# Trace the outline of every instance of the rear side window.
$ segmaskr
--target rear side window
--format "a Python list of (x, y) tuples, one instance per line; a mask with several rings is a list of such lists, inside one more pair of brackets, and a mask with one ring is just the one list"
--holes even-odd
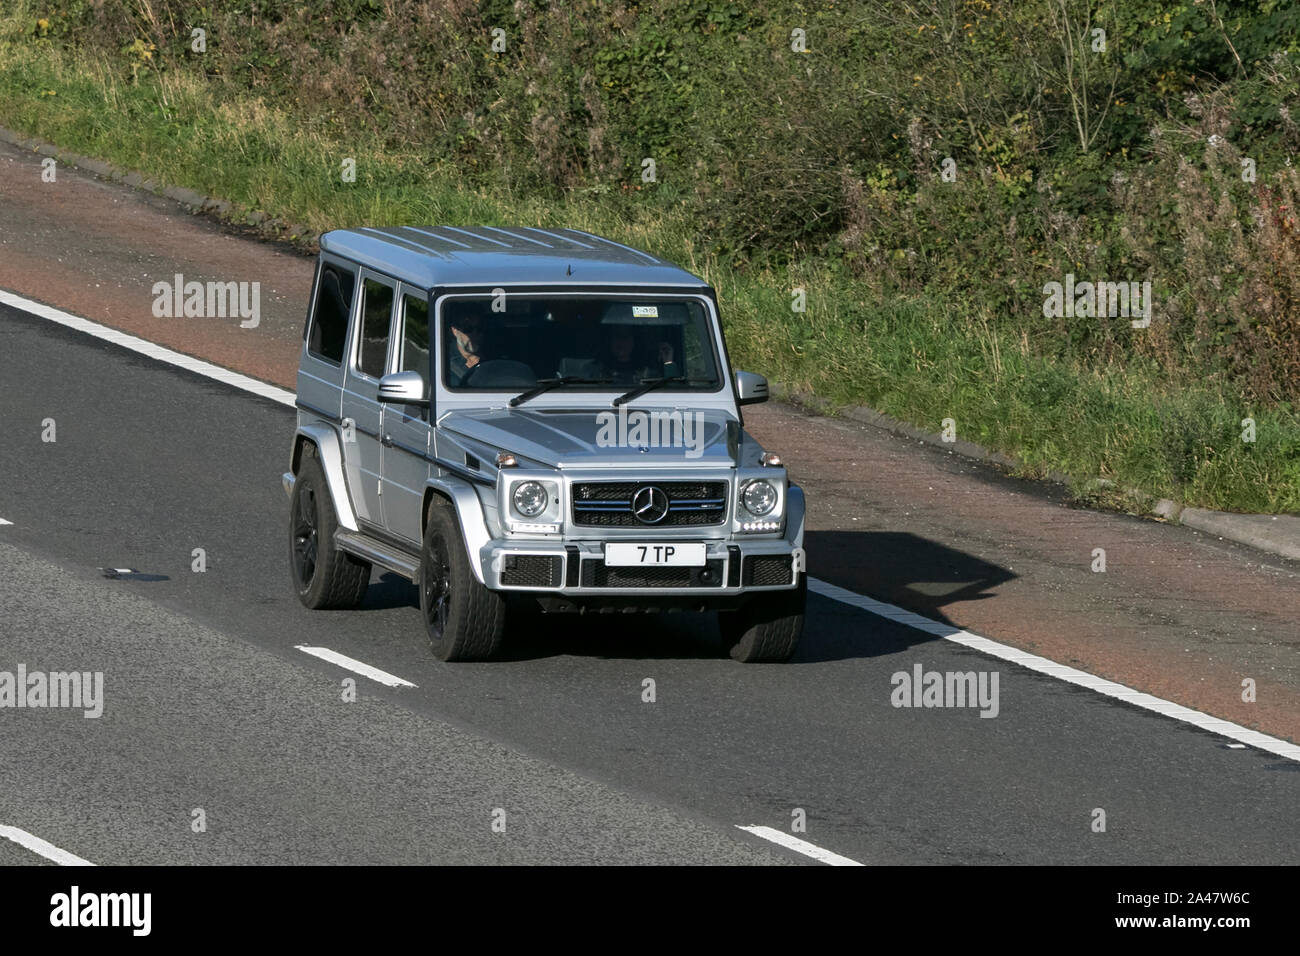
[(337, 365), (342, 365), (347, 333), (347, 329), (355, 287), (355, 275), (351, 270), (332, 263), (325, 263), (322, 268), (313, 317), (309, 326), (308, 352), (316, 357)]
[(404, 306), (404, 326), (403, 343), (399, 371), (418, 371), (427, 383), (430, 369), (429, 346), (428, 303), (424, 300), (406, 294), (403, 298)]
[(389, 341), (394, 293), (393, 288), (383, 283), (367, 278), (363, 284), (363, 299), (362, 332), (357, 363), (358, 371), (375, 378), (381, 378), (384, 373)]

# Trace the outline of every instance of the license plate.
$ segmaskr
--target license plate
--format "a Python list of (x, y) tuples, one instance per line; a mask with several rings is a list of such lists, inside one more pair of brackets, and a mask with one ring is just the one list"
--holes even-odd
[(702, 567), (706, 565), (706, 545), (702, 543), (679, 542), (666, 544), (606, 543), (605, 548), (605, 565), (622, 567), (631, 566), (679, 566)]

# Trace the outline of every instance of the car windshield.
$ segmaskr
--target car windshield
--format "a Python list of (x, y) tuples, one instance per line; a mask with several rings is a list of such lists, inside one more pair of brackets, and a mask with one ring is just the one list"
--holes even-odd
[(549, 383), (547, 390), (624, 391), (649, 379), (675, 378), (670, 390), (715, 391), (722, 385), (709, 315), (701, 300), (684, 298), (517, 295), (449, 297), (440, 310), (442, 381), (452, 391), (522, 391)]

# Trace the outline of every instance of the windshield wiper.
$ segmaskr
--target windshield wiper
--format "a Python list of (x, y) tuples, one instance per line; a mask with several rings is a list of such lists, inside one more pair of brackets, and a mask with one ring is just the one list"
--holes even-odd
[(690, 385), (708, 385), (713, 383), (709, 380), (688, 379), (685, 375), (675, 375), (656, 378), (643, 379), (640, 385), (613, 400), (612, 406), (617, 407), (631, 401), (638, 397), (651, 391), (672, 383), (682, 383)]
[(509, 407), (515, 407), (531, 399), (554, 389), (571, 385), (586, 385), (609, 384), (613, 382), (613, 378), (591, 378), (575, 376), (562, 376), (558, 377), (538, 380), (537, 384), (532, 388), (512, 398), (509, 402)]

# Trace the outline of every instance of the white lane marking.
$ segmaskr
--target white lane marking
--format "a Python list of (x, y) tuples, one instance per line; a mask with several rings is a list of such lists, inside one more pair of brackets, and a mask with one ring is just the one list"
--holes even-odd
[(1238, 725), (1024, 651), (924, 617), (894, 605), (869, 598), (809, 576), (809, 591), (989, 655), (1138, 706), (1284, 758), (1300, 761), (1300, 746)]
[(326, 648), (303, 645), (296, 645), (296, 649), (359, 674), (373, 680), (391, 687), (417, 687), (412, 683), (369, 665)]
[(24, 830), (12, 826), (0, 825), (0, 838), (5, 838), (59, 865), (66, 866), (94, 866), (94, 864), (62, 849)]
[(292, 407), (296, 405), (294, 393), (139, 338), (49, 306), (0, 289), (0, 303), (131, 350), (162, 362), (173, 365)]
[(2, 518), (0, 518), (0, 526), (8, 526), (13, 524), (12, 522)]
[[(1025, 667), (1128, 702), (1283, 757), (1300, 761), (1300, 747), (1237, 725), (1020, 650), (923, 617), (890, 604), (874, 600), (810, 577), (809, 586), (815, 593)], [(10, 306), (176, 366), (181, 367), (294, 408), (295, 394), (172, 350), (0, 289), (0, 303)], [(397, 686), (414, 686), (402, 681)]]
[(837, 866), (863, 866), (864, 864), (824, 849), (808, 842), (770, 827), (754, 825), (749, 826), (735, 825), (740, 829), (759, 837), (812, 858), (828, 865)]

